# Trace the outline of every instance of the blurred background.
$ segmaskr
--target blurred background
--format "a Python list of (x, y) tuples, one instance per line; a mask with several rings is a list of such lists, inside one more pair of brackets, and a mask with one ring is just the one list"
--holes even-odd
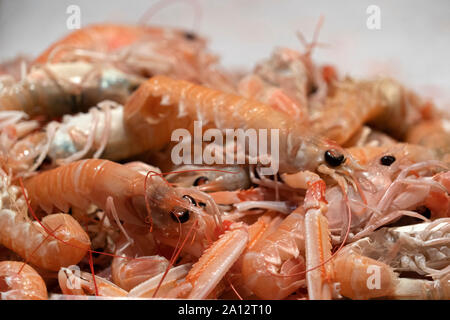
[[(415, 89), (423, 96), (432, 98), (442, 107), (450, 110), (450, 0), (401, 0), (391, 1), (371, 0), (322, 1), (302, 0), (170, 0), (162, 1), (140, 0), (0, 0), (0, 60), (12, 58), (18, 54), (36, 55), (57, 39), (69, 32), (66, 22), (70, 14), (66, 13), (68, 6), (75, 5), (81, 9), (81, 27), (92, 23), (107, 22), (138, 23), (150, 9), (157, 12), (145, 21), (150, 24), (179, 27), (200, 33), (210, 39), (210, 49), (221, 56), (222, 66), (250, 70), (259, 61), (270, 56), (274, 46), (285, 46), (298, 50), (304, 49), (295, 34), (300, 30), (310, 41), (320, 16), (324, 15), (324, 23), (318, 40), (327, 45), (314, 50), (314, 60), (336, 65), (341, 73), (357, 76), (390, 75), (402, 81), (408, 86)], [(373, 7), (367, 11), (371, 5), (379, 9), (379, 29), (370, 29), (367, 24), (374, 26)]]

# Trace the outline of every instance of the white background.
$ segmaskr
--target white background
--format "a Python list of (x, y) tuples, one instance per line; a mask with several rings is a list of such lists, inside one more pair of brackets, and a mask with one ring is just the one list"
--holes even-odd
[[(295, 35), (295, 31), (301, 31), (310, 39), (320, 15), (324, 15), (325, 21), (319, 40), (329, 45), (314, 52), (314, 59), (337, 65), (340, 72), (356, 76), (362, 76), (382, 74), (396, 77), (425, 96), (431, 97), (443, 107), (450, 110), (450, 0), (427, 1), (423, 0), (368, 1), (364, 0), (341, 1), (289, 0), (197, 0), (175, 1), (169, 0), (172, 4), (152, 17), (148, 23), (193, 29), (209, 38), (212, 51), (220, 53), (224, 66), (251, 69), (257, 61), (269, 56), (275, 46), (286, 46), (301, 50), (301, 45)], [(73, 4), (80, 6), (82, 25), (97, 22), (115, 22), (136, 23), (151, 6), (162, 1), (145, 0), (0, 0), (0, 60), (10, 58), (20, 53), (36, 55), (58, 38), (67, 33), (66, 22), (66, 8)], [(366, 23), (368, 16), (366, 9), (371, 3), (381, 8), (381, 30), (368, 30)], [(199, 17), (194, 13), (201, 10)]]

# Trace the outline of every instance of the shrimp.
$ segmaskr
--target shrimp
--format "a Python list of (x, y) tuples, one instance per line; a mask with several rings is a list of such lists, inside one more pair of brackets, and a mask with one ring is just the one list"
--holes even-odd
[(242, 274), (242, 285), (251, 291), (260, 298), (265, 299), (280, 299), (284, 298), (305, 284), (305, 274), (300, 272), (305, 270), (305, 262), (304, 258), (305, 252), (305, 225), (303, 208), (299, 207), (288, 215), (281, 223), (276, 221), (280, 218), (265, 217), (264, 220), (259, 220), (252, 229), (252, 232), (258, 232), (259, 236), (252, 236), (252, 245), (247, 249), (242, 258), (241, 270)]
[[(132, 168), (106, 160), (88, 159), (78, 161), (50, 170), (40, 173), (24, 181), (24, 185), (28, 192), (31, 204), (34, 208), (40, 207), (50, 214), (55, 207), (67, 213), (70, 207), (74, 206), (85, 211), (93, 204), (105, 211), (110, 213), (109, 217), (111, 221), (117, 221), (118, 215), (123, 222), (140, 226), (145, 226), (146, 211), (144, 201), (144, 189), (145, 175)], [(113, 204), (115, 214), (110, 212), (111, 208), (108, 204)]]
[(109, 99), (123, 104), (132, 91), (136, 89), (143, 80), (142, 78), (127, 74), (115, 68), (106, 66), (101, 67), (85, 62), (76, 62), (72, 63), (59, 63), (33, 67), (24, 79), (0, 90), (0, 110), (16, 110), (23, 111), (32, 116), (43, 115), (49, 118), (59, 117), (63, 115), (86, 110), (101, 101)]
[[(27, 261), (41, 268), (56, 271), (61, 267), (77, 263), (83, 258), (90, 246), (90, 241), (88, 236), (76, 220), (69, 215), (63, 214), (55, 214), (44, 217), (40, 223), (36, 221), (30, 221), (27, 214), (27, 206), (19, 188), (10, 184), (10, 179), (6, 174), (2, 172), (1, 199), (0, 220), (0, 227), (2, 231), (0, 234), (0, 243), (17, 253)], [(49, 230), (51, 230), (53, 237), (50, 237)]]
[(26, 113), (19, 111), (0, 111), (0, 137), (1, 141), (0, 156), (3, 167), (8, 170), (12, 170), (13, 173), (25, 171), (31, 166), (34, 158), (38, 157), (41, 146), (45, 140), (44, 133), (37, 133), (35, 131), (40, 129), (41, 125), (39, 121), (35, 120), (30, 120)]
[(346, 190), (339, 186), (333, 186), (327, 189), (325, 197), (329, 204), (327, 214), (332, 234), (340, 231), (342, 237), (342, 230), (346, 220), (344, 213), (350, 210), (352, 217), (351, 231), (348, 238), (351, 241), (366, 236), (377, 228), (401, 217), (407, 215), (424, 220), (426, 218), (414, 211), (427, 204), (434, 204), (431, 215), (432, 219), (445, 215), (448, 209), (448, 202), (441, 202), (448, 197), (445, 185), (449, 175), (436, 173), (439, 169), (449, 170), (444, 163), (434, 160), (434, 153), (427, 149), (415, 145), (399, 144), (390, 148), (369, 161), (366, 170), (354, 173), (354, 185), (350, 184)]
[[(368, 238), (362, 239), (344, 248), (332, 262), (335, 270), (335, 276), (334, 280), (340, 283), (340, 293), (346, 297), (357, 299), (364, 299), (382, 297), (387, 297), (397, 299), (441, 299), (448, 300), (450, 296), (450, 286), (448, 266), (448, 239), (445, 235), (448, 231), (448, 218), (444, 221), (436, 220), (435, 222), (377, 231)], [(410, 270), (425, 274), (431, 273), (436, 280), (409, 279), (400, 277), (394, 272), (394, 268), (398, 271), (405, 271)], [(378, 270), (379, 279), (378, 286), (373, 286), (370, 277), (373, 272), (369, 272), (369, 268)], [(440, 265), (447, 267), (439, 271), (429, 267), (430, 262), (436, 267)], [(444, 258), (438, 254), (435, 250), (442, 251)], [(425, 261), (430, 257), (433, 261)]]
[[(181, 188), (173, 188), (157, 174), (149, 179), (135, 167), (123, 165), (106, 160), (87, 159), (75, 162), (41, 173), (28, 179), (24, 183), (29, 195), (31, 206), (40, 207), (47, 212), (52, 212), (54, 207), (66, 212), (72, 205), (85, 211), (92, 203), (106, 212), (110, 221), (115, 221), (130, 243), (134, 242), (126, 230), (125, 225), (130, 225), (151, 228), (154, 235), (158, 242), (169, 246), (176, 247), (181, 237), (187, 234), (189, 229), (195, 227), (196, 231), (192, 237), (190, 245), (185, 247), (185, 252), (194, 256), (199, 257), (207, 246), (218, 237), (216, 231), (221, 229), (220, 212), (211, 197), (201, 191)], [(206, 205), (203, 209), (197, 202), (202, 202)]]
[(40, 275), (30, 266), (22, 262), (10, 261), (0, 261), (0, 296), (1, 300), (47, 300), (48, 298), (46, 284)]
[[(131, 157), (142, 152), (138, 144), (134, 142), (130, 135), (125, 129), (123, 125), (123, 106), (111, 101), (103, 101), (96, 107), (92, 108), (86, 113), (81, 113), (74, 115), (66, 115), (58, 125), (49, 143), (47, 156), (54, 162), (66, 163), (80, 159), (91, 155), (95, 158), (101, 157), (105, 159), (114, 160), (120, 160)], [(50, 128), (45, 131), (49, 132)]]
[[(202, 256), (207, 248), (216, 240), (221, 231), (220, 213), (214, 202), (207, 194), (187, 188), (173, 187), (157, 175), (149, 177), (146, 193), (150, 212), (151, 226), (151, 236), (147, 234), (149, 228), (143, 228), (140, 232), (133, 230), (133, 244), (128, 244), (123, 238), (116, 254), (120, 256), (138, 257), (134, 260), (126, 260), (119, 257), (114, 258), (112, 271), (114, 282), (124, 288), (133, 288), (147, 282), (147, 285), (138, 290), (150, 290), (149, 286), (153, 286), (156, 280), (152, 278), (172, 266), (175, 260), (181, 255), (189, 261), (190, 257), (197, 258)], [(175, 250), (172, 254), (171, 262), (167, 261), (164, 257), (157, 255), (160, 251), (155, 249), (162, 246), (166, 246)]]
[[(331, 299), (331, 287), (319, 288), (317, 279), (322, 273), (331, 272), (324, 264), (330, 257), (327, 253), (331, 246), (326, 246), (328, 234), (320, 232), (327, 227), (327, 220), (323, 214), (328, 209), (324, 198), (325, 192), (325, 183), (316, 174), (316, 178), (309, 183), (304, 203), (292, 212), (280, 223), (275, 227), (268, 228), (266, 222), (266, 228), (273, 231), (263, 231), (261, 238), (254, 246), (245, 253), (242, 259), (242, 276), (244, 285), (260, 298), (267, 299), (284, 299), (307, 283), (309, 299), (315, 299), (323, 295)], [(328, 289), (329, 295), (325, 294)]]
[[(441, 299), (448, 300), (450, 295), (448, 280), (443, 279), (431, 281), (427, 280), (399, 278), (390, 266), (386, 264), (359, 254), (357, 247), (344, 248), (340, 254), (333, 261), (336, 277), (333, 279), (340, 284), (340, 294), (348, 298), (355, 299), (366, 299), (383, 297), (399, 299)], [(379, 276), (378, 285), (374, 285), (371, 281), (370, 277), (373, 272), (367, 272), (371, 270), (377, 270)]]
[[(91, 108), (89, 112), (72, 115), (65, 115), (60, 122), (53, 121), (49, 123), (41, 130), (25, 135), (22, 139), (11, 141), (8, 153), (5, 157), (5, 166), (13, 170), (14, 175), (30, 175), (46, 161), (51, 166), (59, 165), (90, 157), (96, 158), (100, 157), (111, 160), (120, 160), (134, 156), (144, 151), (141, 147), (123, 127), (123, 106), (111, 101), (102, 101), (95, 107)], [(14, 124), (14, 128), (19, 128), (26, 125), (25, 121)]]
[(334, 289), (329, 280), (332, 275), (333, 270), (327, 262), (332, 258), (331, 253), (331, 249), (330, 234), (328, 230), (328, 221), (325, 215), (328, 209), (328, 204), (325, 199), (325, 190), (326, 186), (323, 180), (318, 180), (311, 183), (308, 189), (305, 197), (304, 206), (306, 212), (305, 217), (305, 245), (306, 267), (308, 271), (306, 277), (309, 299), (313, 300), (320, 299), (331, 299), (334, 294)]
[[(183, 246), (182, 252), (197, 258), (201, 256), (205, 249), (209, 247), (223, 230), (221, 216), (222, 214), (213, 200), (209, 195), (197, 190), (191, 188), (173, 187), (165, 182), (161, 183), (149, 183), (146, 191), (151, 213), (151, 218), (154, 224), (152, 232), (156, 240), (160, 243), (178, 249), (181, 239), (190, 236), (189, 241), (185, 240), (188, 245)], [(151, 181), (165, 181), (157, 176), (153, 176)]]
[(53, 44), (35, 60), (35, 64), (62, 62), (70, 62), (83, 60), (92, 62), (109, 63), (128, 74), (143, 77), (149, 77), (159, 74), (169, 75), (173, 77), (212, 85), (228, 90), (235, 90), (231, 77), (216, 67), (217, 58), (206, 51), (206, 40), (201, 37), (190, 32), (170, 28), (152, 27), (137, 25), (103, 24), (94, 24), (75, 31)]
[(434, 279), (444, 278), (450, 271), (449, 265), (450, 261), (450, 240), (448, 236), (450, 231), (450, 218), (441, 218), (433, 221), (399, 227), (383, 228), (374, 232), (367, 237), (357, 241), (351, 246), (358, 247), (360, 253), (368, 257), (387, 264), (400, 273), (407, 272), (414, 272), (422, 276), (430, 276)]
[(318, 134), (333, 140), (340, 144), (346, 143), (363, 125), (367, 123), (384, 132), (388, 133), (398, 139), (403, 139), (407, 131), (422, 119), (421, 108), (424, 104), (419, 97), (404, 88), (395, 80), (388, 78), (382, 78), (374, 80), (358, 81), (346, 79), (334, 83), (336, 87), (326, 100), (323, 108), (311, 116), (312, 130)]
[(264, 104), (183, 81), (173, 80), (163, 76), (156, 76), (144, 83), (132, 96), (125, 106), (124, 119), (126, 127), (150, 150), (158, 150), (169, 143), (172, 131), (179, 128), (192, 129), (192, 122), (196, 120), (201, 121), (205, 129), (209, 127), (221, 129), (279, 129), (279, 144), (280, 172), (296, 172), (300, 170), (315, 170), (321, 163), (330, 162), (334, 166), (339, 166), (344, 162), (345, 158), (340, 147), (331, 141), (314, 138), (307, 133), (308, 128), (297, 126), (291, 117)]
[[(436, 266), (448, 266), (447, 262), (432, 248), (443, 250), (444, 256), (446, 251), (443, 245), (448, 244), (448, 240), (443, 233), (447, 232), (448, 222), (446, 227), (442, 227), (442, 222), (438, 220), (430, 224), (426, 224), (419, 228), (409, 226), (378, 231), (370, 236), (348, 245), (331, 257), (331, 245), (327, 223), (319, 224), (319, 235), (324, 236), (318, 243), (322, 248), (320, 257), (322, 270), (315, 269), (309, 273), (319, 270), (308, 280), (308, 291), (310, 299), (328, 299), (339, 294), (350, 299), (367, 299), (385, 297), (397, 299), (448, 299), (450, 294), (448, 276), (448, 269), (436, 270), (427, 267), (426, 258), (420, 253), (427, 250), (434, 258)], [(417, 279), (400, 278), (389, 263), (393, 265), (403, 264), (403, 270), (412, 268), (417, 271), (417, 267), (411, 264), (411, 254), (422, 267), (433, 274), (438, 278), (432, 281)], [(431, 230), (441, 225), (442, 232), (434, 233), (436, 237), (426, 238), (431, 236)], [(420, 236), (411, 237), (421, 231), (426, 231)], [(312, 245), (318, 245), (314, 241)]]

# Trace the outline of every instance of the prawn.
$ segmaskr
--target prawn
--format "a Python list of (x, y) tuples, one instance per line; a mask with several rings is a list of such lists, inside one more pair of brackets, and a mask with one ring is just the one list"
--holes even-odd
[[(64, 164), (88, 157), (98, 158), (100, 157), (111, 160), (119, 160), (131, 157), (144, 151), (140, 146), (124, 128), (122, 119), (123, 115), (123, 106), (111, 101), (102, 101), (95, 107), (91, 108), (89, 112), (72, 115), (65, 115), (60, 122), (53, 121), (49, 123), (41, 130), (27, 134), (19, 140), (17, 138), (10, 142), (5, 160), (5, 166), (13, 170), (14, 175), (30, 175), (46, 161), (52, 166)], [(12, 126), (19, 129), (27, 124), (23, 122), (18, 122)]]
[[(10, 178), (3, 172), (1, 172), (1, 192), (0, 227), (2, 231), (0, 234), (0, 243), (17, 253), (27, 261), (41, 268), (56, 271), (61, 267), (77, 263), (83, 258), (90, 246), (90, 241), (88, 236), (76, 220), (69, 215), (65, 214), (55, 214), (44, 217), (41, 222), (35, 221), (30, 221), (27, 214), (27, 206), (20, 189), (16, 186), (10, 184)], [(47, 229), (51, 229), (57, 238), (65, 240), (63, 242), (52, 238), (48, 239)]]
[(186, 81), (175, 80), (162, 76), (156, 76), (144, 83), (131, 97), (125, 106), (124, 119), (126, 127), (150, 150), (159, 150), (170, 142), (172, 131), (179, 128), (192, 129), (192, 122), (196, 120), (201, 121), (205, 129), (211, 127), (221, 129), (279, 129), (279, 148), (280, 172), (296, 172), (300, 170), (315, 170), (319, 165), (327, 162), (334, 166), (339, 166), (345, 161), (344, 152), (339, 146), (331, 141), (314, 138), (307, 133), (308, 128), (296, 125), (292, 118), (262, 103), (212, 89), (193, 84)]
[[(244, 285), (260, 298), (267, 299), (284, 299), (307, 283), (309, 298), (314, 299), (323, 296), (331, 299), (332, 287), (319, 287), (317, 279), (321, 274), (330, 272), (329, 267), (325, 264), (332, 256), (326, 253), (331, 249), (331, 245), (327, 247), (327, 233), (320, 232), (327, 229), (327, 220), (324, 215), (327, 209), (327, 204), (324, 197), (325, 193), (325, 183), (317, 176), (309, 184), (303, 205), (294, 210), (280, 223), (274, 225), (266, 224), (266, 229), (271, 231), (265, 231), (261, 233), (260, 238), (253, 247), (242, 257), (242, 276)], [(329, 290), (329, 296), (325, 293)]]
[[(53, 212), (53, 206), (65, 212), (73, 205), (85, 211), (92, 203), (107, 212), (110, 221), (115, 221), (129, 243), (133, 243), (132, 236), (128, 235), (127, 225), (150, 228), (155, 238), (160, 243), (177, 248), (180, 238), (195, 224), (196, 230), (189, 246), (186, 246), (184, 252), (199, 257), (202, 253), (218, 236), (216, 231), (221, 229), (220, 212), (211, 197), (201, 191), (181, 188), (173, 188), (156, 173), (147, 179), (147, 175), (139, 171), (134, 164), (130, 166), (118, 164), (107, 160), (88, 159), (75, 162), (41, 173), (26, 180), (25, 186), (29, 194), (31, 206), (40, 207), (47, 212)], [(197, 202), (203, 202), (206, 206), (201, 208)]]
[[(448, 240), (442, 232), (448, 232), (448, 222), (437, 220), (431, 223), (381, 230), (344, 248), (332, 262), (335, 272), (335, 279), (340, 285), (340, 292), (343, 296), (354, 299), (365, 299), (381, 297), (387, 297), (397, 299), (441, 299), (448, 300), (450, 296), (450, 286), (448, 268), (438, 272), (439, 276), (435, 276), (435, 280), (412, 279), (399, 277), (394, 271), (395, 265), (398, 271), (412, 269), (423, 274), (422, 268), (435, 274), (437, 271), (428, 267), (424, 256), (420, 253), (421, 249), (432, 253), (434, 248), (439, 248), (443, 251), (446, 244), (448, 250)], [(377, 269), (380, 276), (379, 287), (370, 286), (370, 275), (369, 268)], [(396, 258), (389, 262), (386, 258), (392, 257), (393, 251), (398, 251), (397, 256), (402, 257), (399, 262)], [(439, 231), (439, 224), (442, 231), (437, 233), (429, 239), (431, 230)], [(416, 263), (422, 264), (421, 268), (416, 266), (410, 256), (415, 257)], [(448, 265), (445, 261), (434, 261), (438, 263)], [(387, 241), (385, 237), (389, 238), (388, 234), (395, 237)], [(401, 251), (396, 250), (396, 245)], [(397, 241), (392, 244), (392, 240)], [(380, 242), (381, 238), (385, 241)]]
[(450, 241), (448, 237), (450, 230), (450, 218), (441, 218), (430, 222), (425, 222), (417, 224), (397, 227), (383, 228), (374, 232), (368, 236), (355, 242), (352, 246), (357, 247), (360, 253), (368, 257), (387, 264), (400, 273), (414, 272), (422, 276), (430, 276), (434, 279), (444, 278), (450, 271), (448, 266), (450, 261)]
[(252, 238), (251, 246), (247, 249), (242, 258), (241, 270), (242, 276), (242, 286), (248, 289), (260, 298), (267, 299), (279, 299), (284, 298), (305, 284), (305, 274), (300, 272), (305, 270), (305, 237), (304, 212), (302, 207), (299, 207), (280, 222), (278, 217), (263, 216), (258, 222), (251, 226), (252, 233), (257, 233)]
[(434, 154), (429, 150), (418, 146), (403, 144), (398, 144), (379, 154), (369, 161), (366, 170), (354, 173), (354, 184), (350, 184), (347, 189), (343, 189), (339, 186), (333, 186), (327, 189), (325, 197), (329, 204), (327, 215), (332, 233), (341, 232), (342, 241), (342, 229), (345, 219), (342, 213), (350, 210), (352, 217), (352, 225), (348, 240), (353, 241), (365, 236), (379, 227), (390, 222), (394, 221), (404, 215), (408, 215), (423, 220), (427, 218), (414, 211), (424, 205), (429, 205), (433, 210), (428, 218), (434, 219), (445, 215), (448, 209), (448, 202), (441, 202), (447, 198), (445, 184), (448, 178), (446, 174), (440, 174), (435, 171), (448, 168), (444, 163), (434, 160)]
[(334, 83), (335, 88), (326, 99), (322, 109), (311, 115), (311, 127), (315, 133), (333, 140), (340, 144), (346, 143), (364, 124), (368, 124), (399, 139), (403, 139), (407, 131), (422, 119), (421, 108), (424, 104), (418, 96), (406, 89), (393, 79), (386, 78), (372, 80), (358, 81), (351, 79), (345, 79)]
[(104, 24), (94, 24), (75, 31), (53, 44), (38, 57), (34, 63), (39, 64), (62, 62), (87, 61), (94, 63), (109, 63), (131, 76), (150, 77), (159, 74), (169, 75), (173, 77), (213, 85), (230, 91), (235, 89), (231, 77), (216, 67), (217, 57), (207, 52), (205, 39), (192, 33), (172, 28), (153, 27), (138, 25)]
[(132, 168), (106, 160), (86, 159), (61, 166), (57, 168), (40, 173), (24, 181), (25, 187), (28, 193), (31, 204), (34, 208), (40, 207), (48, 213), (52, 212), (54, 207), (66, 213), (73, 206), (86, 211), (92, 203), (108, 213), (111, 221), (118, 221), (116, 215), (110, 212), (111, 207), (106, 205), (112, 203), (117, 213), (124, 222), (140, 226), (145, 226), (146, 211), (144, 201), (144, 187), (145, 175)]
[(101, 101), (109, 99), (123, 104), (132, 91), (136, 89), (143, 80), (143, 78), (127, 74), (115, 68), (106, 66), (98, 66), (85, 62), (81, 62), (48, 64), (44, 66), (34, 66), (24, 79), (0, 90), (0, 110), (14, 110), (23, 111), (31, 116), (42, 115), (48, 118), (53, 118), (76, 112), (84, 111)]
[(41, 276), (30, 266), (26, 263), (14, 261), (0, 261), (0, 296), (1, 300), (48, 300), (47, 288), (45, 283)]

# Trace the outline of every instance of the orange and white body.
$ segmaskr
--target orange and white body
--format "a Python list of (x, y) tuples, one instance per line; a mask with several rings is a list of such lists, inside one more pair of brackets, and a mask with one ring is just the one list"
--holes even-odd
[(0, 243), (15, 252), (29, 262), (43, 269), (57, 271), (61, 267), (77, 263), (83, 258), (90, 246), (90, 239), (78, 222), (72, 216), (65, 214), (55, 214), (44, 217), (41, 222), (33, 221), (28, 217), (27, 210), (27, 205), (19, 187), (10, 184), (9, 177), (2, 173), (1, 188), (0, 228), (2, 231), (0, 234)]
[(28, 179), (24, 183), (29, 195), (32, 207), (40, 207), (49, 213), (55, 208), (67, 213), (72, 205), (86, 211), (92, 203), (106, 212), (109, 208), (107, 202), (113, 205), (122, 220), (127, 223), (145, 226), (145, 218), (147, 214), (144, 203), (144, 185), (145, 175), (132, 168), (106, 160), (88, 159), (75, 162), (50, 170), (40, 173)]
[[(448, 265), (448, 254), (445, 253), (449, 245), (447, 234), (449, 223), (447, 219), (442, 221), (396, 228), (382, 229), (374, 233), (368, 238), (362, 239), (343, 248), (332, 261), (334, 272), (334, 279), (339, 285), (341, 295), (353, 299), (387, 298), (400, 299), (437, 299), (448, 300), (450, 296), (450, 275)], [(395, 270), (400, 271), (418, 272), (423, 275), (431, 275), (434, 280), (416, 279), (399, 277)], [(444, 256), (435, 253), (436, 249), (441, 251)], [(440, 266), (441, 270), (433, 269)]]
[(332, 298), (334, 294), (334, 289), (330, 281), (332, 276), (333, 270), (328, 262), (331, 258), (331, 249), (330, 234), (328, 230), (328, 220), (324, 214), (327, 212), (328, 204), (325, 199), (325, 191), (326, 185), (321, 179), (311, 183), (307, 191), (303, 205), (305, 210), (305, 245), (306, 267), (307, 272), (306, 276), (309, 300), (328, 300)]
[(42, 278), (32, 267), (25, 263), (14, 261), (0, 261), (0, 300), (47, 300), (48, 298), (46, 284)]
[[(35, 170), (41, 166), (44, 161), (50, 162), (49, 166), (59, 165), (90, 157), (114, 160), (120, 160), (129, 158), (146, 150), (141, 146), (125, 128), (123, 122), (123, 106), (108, 100), (100, 103), (85, 113), (79, 113), (72, 115), (65, 115), (60, 122), (54, 121), (46, 124), (41, 130), (29, 133), (30, 129), (39, 129), (38, 121), (20, 120), (3, 129), (5, 133), (10, 132), (5, 138), (4, 149), (5, 166), (13, 170), (14, 176), (31, 176)], [(6, 118), (4, 122), (10, 121)]]
[[(67, 212), (73, 206), (86, 210), (92, 203), (106, 212), (110, 221), (115, 221), (130, 243), (132, 240), (132, 230), (126, 225), (151, 229), (154, 237), (158, 242), (177, 249), (183, 237), (190, 236), (189, 244), (183, 248), (184, 252), (197, 257), (201, 256), (206, 247), (215, 241), (222, 228), (220, 217), (221, 213), (211, 197), (201, 191), (190, 188), (174, 188), (156, 173), (147, 177), (142, 171), (142, 166), (132, 165), (124, 165), (105, 160), (90, 159), (76, 162), (43, 172), (26, 180), (25, 184), (32, 206), (41, 208), (48, 212), (52, 212), (54, 208)], [(199, 206), (200, 202), (204, 203), (205, 207)]]
[(243, 255), (241, 267), (242, 277), (242, 286), (260, 298), (265, 299), (283, 299), (305, 284), (305, 273), (301, 273), (305, 270), (305, 237), (304, 212), (301, 206), (283, 219), (272, 214), (263, 215), (258, 221), (249, 227), (251, 238), (250, 246)]
[(173, 28), (138, 25), (110, 24), (94, 24), (74, 31), (65, 37), (54, 43), (37, 58), (34, 63), (39, 64), (62, 62), (87, 61), (98, 64), (110, 64), (114, 66), (128, 74), (146, 77), (162, 74), (177, 78), (203, 83), (233, 91), (233, 85), (230, 77), (216, 68), (217, 57), (206, 51), (206, 39), (189, 32)]
[(387, 78), (382, 79), (363, 81), (357, 81), (349, 79), (345, 79), (334, 83), (335, 87), (327, 98), (322, 108), (315, 113), (311, 115), (312, 130), (317, 134), (333, 140), (340, 144), (344, 143), (348, 140), (366, 123), (376, 124), (376, 128), (389, 133), (397, 138), (402, 138), (406, 132), (411, 126), (419, 121), (421, 117), (419, 110), (420, 104), (417, 97), (403, 88), (400, 84), (393, 80)]
[[(450, 279), (448, 267), (448, 230), (449, 222), (447, 218), (430, 223), (379, 230), (368, 237), (347, 245), (331, 256), (331, 243), (327, 235), (320, 243), (323, 249), (320, 259), (324, 264), (317, 270), (313, 284), (308, 283), (309, 298), (329, 299), (334, 295), (338, 294), (347, 298), (354, 299), (390, 298), (395, 299), (441, 299), (448, 300), (450, 296)], [(416, 272), (420, 275), (431, 275), (434, 280), (401, 278), (394, 270)], [(326, 224), (322, 224), (317, 230), (321, 231), (323, 236), (329, 232)], [(311, 289), (317, 285), (319, 289), (311, 296)]]
[(372, 233), (368, 236), (355, 242), (350, 245), (357, 249), (360, 254), (370, 257), (380, 262), (386, 263), (398, 272), (404, 272), (415, 273), (419, 276), (440, 279), (450, 274), (450, 269), (449, 265), (450, 259), (449, 251), (450, 245), (450, 218), (441, 218), (433, 221), (410, 225), (380, 229)]
[[(308, 127), (298, 126), (292, 117), (265, 104), (191, 83), (186, 81), (175, 80), (162, 76), (156, 76), (141, 85), (139, 89), (133, 94), (125, 106), (124, 119), (127, 128), (150, 150), (158, 150), (170, 143), (172, 132), (176, 129), (182, 128), (193, 131), (194, 121), (201, 121), (204, 130), (209, 128), (226, 129), (269, 129), (278, 129), (279, 137), (276, 146), (279, 150), (280, 172), (295, 172), (306, 169), (315, 170), (320, 164), (325, 162), (324, 157), (325, 152), (331, 149), (343, 152), (340, 147), (331, 141), (316, 138), (308, 134)], [(268, 142), (268, 151), (272, 145)]]
[(0, 91), (0, 111), (16, 110), (25, 112), (31, 116), (43, 116), (50, 119), (68, 114), (85, 111), (103, 100), (112, 100), (123, 104), (132, 91), (142, 82), (144, 78), (127, 74), (113, 67), (103, 65), (97, 66), (84, 61), (69, 63), (59, 63), (33, 67), (23, 80), (3, 87)]
[(434, 160), (434, 152), (419, 146), (404, 144), (398, 144), (388, 148), (368, 161), (364, 170), (352, 172), (353, 178), (346, 189), (339, 185), (331, 186), (327, 189), (325, 198), (329, 202), (327, 215), (334, 244), (337, 240), (335, 234), (339, 234), (342, 241), (342, 228), (346, 229), (346, 224), (348, 220), (348, 210), (352, 215), (349, 239), (355, 240), (368, 235), (377, 228), (396, 220), (402, 216), (407, 215), (425, 220), (426, 218), (415, 211), (426, 205), (431, 211), (429, 218), (433, 219), (447, 215), (449, 205), (447, 191), (444, 181), (448, 180), (447, 174), (438, 172), (449, 169), (445, 163)]

